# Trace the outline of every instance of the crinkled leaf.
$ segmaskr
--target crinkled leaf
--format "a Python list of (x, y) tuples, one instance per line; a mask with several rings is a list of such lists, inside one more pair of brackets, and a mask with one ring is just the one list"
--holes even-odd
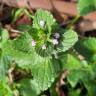
[(96, 11), (96, 0), (78, 0), (78, 11), (80, 15), (85, 15), (91, 12)]
[(75, 34), (77, 33), (72, 30), (68, 30), (64, 32), (66, 33), (63, 34), (63, 39), (62, 37), (63, 40), (60, 45), (59, 44), (58, 50), (62, 52), (63, 51), (64, 52), (70, 48), (77, 42), (78, 38), (77, 34)]
[(35, 79), (38, 85), (39, 90), (42, 91), (47, 90), (51, 85), (52, 84), (59, 73), (60, 71), (60, 66), (58, 61), (56, 60), (53, 61), (52, 58), (47, 57), (47, 58), (36, 57), (38, 58), (35, 63), (36, 63), (32, 68), (33, 77), (34, 81)]
[[(33, 77), (36, 82), (38, 86), (39, 92), (40, 94), (40, 92), (45, 90), (49, 88), (54, 81), (57, 75), (56, 71), (57, 72), (59, 73), (59, 67), (60, 69), (59, 62), (55, 61), (53, 63), (52, 59), (47, 57), (48, 58), (42, 57), (39, 55), (35, 53), (35, 51), (32, 52), (32, 54), (25, 53), (17, 50), (12, 49), (12, 47), (10, 47), (11, 50), (6, 49), (6, 54), (10, 55), (12, 58), (13, 56), (13, 58), (19, 66), (19, 67), (23, 68), (27, 68), (31, 69), (33, 76)], [(7, 47), (8, 49), (8, 46)]]
[[(11, 42), (13, 41), (8, 41), (4, 47), (4, 53), (12, 57), (16, 62), (19, 66), (19, 67), (26, 68), (30, 68), (32, 72), (34, 80), (35, 80), (38, 86), (39, 90), (39, 92), (43, 91), (49, 88), (54, 81), (57, 75), (57, 71), (59, 74), (59, 68), (60, 68), (59, 64), (60, 63), (55, 60), (54, 59), (54, 63), (52, 57), (48, 58), (50, 57), (42, 57), (35, 52), (34, 48), (31, 48), (31, 51), (27, 52), (26, 50), (26, 52), (23, 50), (22, 50), (23, 46), (21, 46), (22, 48), (19, 49), (20, 45), (18, 47), (18, 45), (14, 48), (15, 45), (12, 43), (15, 41)], [(29, 45), (24, 44), (26, 45), (25, 47)], [(19, 44), (18, 42), (17, 44)], [(11, 50), (8, 50), (9, 49)]]
[(31, 51), (32, 47), (31, 43), (32, 39), (30, 35), (26, 32), (25, 32), (21, 34), (22, 35), (18, 37), (12, 41), (12, 45), (15, 50), (18, 50), (22, 52), (27, 52), (27, 53)]
[(46, 27), (49, 31), (50, 32), (52, 28), (50, 27), (53, 27), (56, 22), (56, 21), (53, 17), (51, 13), (49, 11), (45, 11), (41, 9), (38, 9), (34, 17), (33, 23), (33, 27), (38, 29), (42, 28), (40, 25), (40, 21), (44, 21), (45, 25), (45, 29)]
[(34, 50), (33, 52), (34, 49), (31, 45), (31, 39), (30, 35), (26, 32), (24, 32), (24, 34), (23, 32), (21, 36), (16, 38), (17, 39), (7, 41), (4, 45), (3, 49), (3, 53), (6, 55), (10, 56), (19, 66), (24, 67), (26, 64), (26, 66), (33, 63), (31, 62), (34, 62), (35, 58), (36, 58), (34, 54)]
[[(26, 66), (30, 64), (33, 64), (34, 60), (35, 62), (36, 56), (34, 52), (34, 50), (31, 50), (31, 52), (23, 52), (21, 49), (21, 51), (17, 49), (18, 50), (14, 49), (14, 47), (11, 41), (8, 41), (5, 45), (3, 49), (4, 50), (4, 54), (9, 56), (21, 67), (22, 67)], [(10, 49), (10, 50), (9, 51), (9, 49)]]

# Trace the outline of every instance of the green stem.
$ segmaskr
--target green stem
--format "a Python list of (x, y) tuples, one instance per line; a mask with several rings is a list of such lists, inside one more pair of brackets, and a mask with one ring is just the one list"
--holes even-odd
[(24, 11), (26, 15), (33, 19), (34, 19), (34, 16), (31, 14), (25, 9)]
[(80, 15), (77, 15), (67, 27), (67, 29), (68, 29), (72, 28), (73, 24), (77, 22), (77, 21), (80, 17)]

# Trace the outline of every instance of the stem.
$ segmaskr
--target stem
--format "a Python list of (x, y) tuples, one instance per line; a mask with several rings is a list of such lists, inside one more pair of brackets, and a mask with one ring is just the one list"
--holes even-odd
[(25, 9), (24, 11), (27, 16), (33, 19), (34, 19), (34, 16), (32, 15)]
[(77, 15), (67, 27), (67, 29), (68, 29), (72, 28), (73, 24), (75, 24), (81, 16), (79, 15)]

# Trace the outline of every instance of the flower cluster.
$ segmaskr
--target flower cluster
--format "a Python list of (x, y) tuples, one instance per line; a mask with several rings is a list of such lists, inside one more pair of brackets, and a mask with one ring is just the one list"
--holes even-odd
[[(51, 40), (50, 39), (50, 43), (52, 43), (54, 45), (58, 45), (59, 43), (60, 34), (57, 32), (55, 33), (54, 33)], [(42, 19), (39, 23), (40, 27), (43, 28), (44, 28), (45, 24), (45, 21), (43, 20)], [(47, 45), (45, 44), (43, 44), (41, 48), (43, 49), (41, 50), (43, 50), (47, 49)], [(31, 40), (33, 41), (31, 42), (33, 47), (36, 46), (36, 41), (35, 40)]]
[(37, 44), (36, 43), (33, 39), (31, 43), (33, 47)]

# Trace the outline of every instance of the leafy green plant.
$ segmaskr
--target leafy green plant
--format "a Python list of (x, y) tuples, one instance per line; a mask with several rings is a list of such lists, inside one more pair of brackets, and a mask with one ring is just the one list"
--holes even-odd
[[(10, 40), (8, 37), (8, 32), (4, 29), (1, 30), (1, 39), (2, 39), (1, 43), (0, 43), (2, 47), (1, 48), (2, 53), (1, 54), (1, 61), (3, 61), (3, 54), (9, 58), (9, 69), (6, 69), (6, 67), (4, 67), (4, 71), (5, 69), (7, 73), (8, 70), (10, 70), (11, 66), (17, 66), (23, 70), (26, 69), (27, 71), (30, 70), (30, 74), (31, 74), (33, 78), (27, 78), (26, 76), (26, 80), (24, 77), (24, 81), (21, 77), (20, 80), (18, 82), (14, 82), (14, 79), (13, 82), (13, 88), (11, 89), (14, 89), (14, 83), (16, 83), (15, 87), (16, 86), (20, 83), (20, 87), (21, 86), (25, 88), (24, 86), (28, 86), (23, 84), (23, 82), (28, 82), (32, 85), (29, 87), (33, 86), (37, 89), (35, 91), (36, 93), (34, 94), (39, 94), (43, 91), (48, 89), (59, 75), (60, 75), (61, 71), (63, 70), (60, 64), (58, 54), (62, 52), (64, 52), (71, 48), (75, 44), (78, 39), (78, 37), (76, 33), (72, 30), (67, 30), (60, 28), (56, 21), (53, 17), (50, 12), (39, 9), (36, 13), (34, 17), (32, 26), (30, 26), (28, 30), (24, 32), (22, 32), (21, 32), (20, 36), (14, 39), (15, 40)], [(26, 94), (27, 91), (22, 93), (23, 89), (19, 88), (16, 88), (21, 90), (20, 94), (26, 96), (27, 92)], [(33, 93), (34, 89), (31, 88), (29, 89), (33, 91), (30, 93)], [(6, 64), (1, 63), (3, 67)], [(4, 74), (5, 78), (8, 73)], [(3, 41), (3, 38), (5, 36), (6, 36), (4, 39)], [(14, 63), (11, 62), (15, 61), (14, 62)], [(20, 30), (22, 31), (22, 29)], [(29, 95), (31, 96), (31, 94)], [(5, 57), (4, 58), (5, 60)], [(29, 93), (29, 90), (28, 91)]]
[[(62, 80), (66, 83), (62, 85), (67, 87), (68, 95), (69, 96), (95, 96), (96, 82), (96, 68), (95, 70), (96, 62), (96, 46), (94, 46), (96, 42), (96, 38), (91, 38), (93, 37), (78, 40), (78, 36), (76, 32), (70, 28), (71, 29), (68, 29), (69, 27), (65, 29), (60, 27), (53, 16), (49, 11), (47, 11), (40, 9), (37, 10), (34, 16), (31, 16), (25, 9), (21, 9), (17, 11), (16, 12), (14, 16), (13, 22), (15, 22), (18, 17), (21, 13), (22, 11), (26, 13), (27, 15), (33, 19), (33, 21), (32, 25), (27, 25), (25, 24), (18, 26), (18, 30), (20, 31), (20, 35), (12, 40), (12, 39), (9, 38), (9, 35), (7, 30), (2, 28), (0, 30), (0, 96), (42, 96), (44, 95), (44, 91), (48, 91), (48, 89), (49, 89), (51, 96), (58, 96), (56, 91), (55, 93), (56, 82), (57, 83), (61, 74), (66, 70), (68, 71), (68, 75), (63, 78), (63, 79), (67, 78), (65, 79), (67, 80)], [(89, 2), (85, 7), (86, 0), (85, 1), (80, 0), (78, 6), (79, 4), (79, 13), (82, 15), (86, 14), (89, 12), (93, 11), (94, 8), (95, 10), (95, 5), (93, 9), (93, 4), (95, 4), (96, 3)], [(86, 10), (84, 9), (91, 6), (92, 7), (92, 11), (91, 9)], [(82, 90), (86, 90), (86, 91), (83, 95)]]
[(80, 14), (81, 15), (85, 15), (91, 12), (96, 11), (96, 0), (79, 0), (78, 3), (78, 11)]

